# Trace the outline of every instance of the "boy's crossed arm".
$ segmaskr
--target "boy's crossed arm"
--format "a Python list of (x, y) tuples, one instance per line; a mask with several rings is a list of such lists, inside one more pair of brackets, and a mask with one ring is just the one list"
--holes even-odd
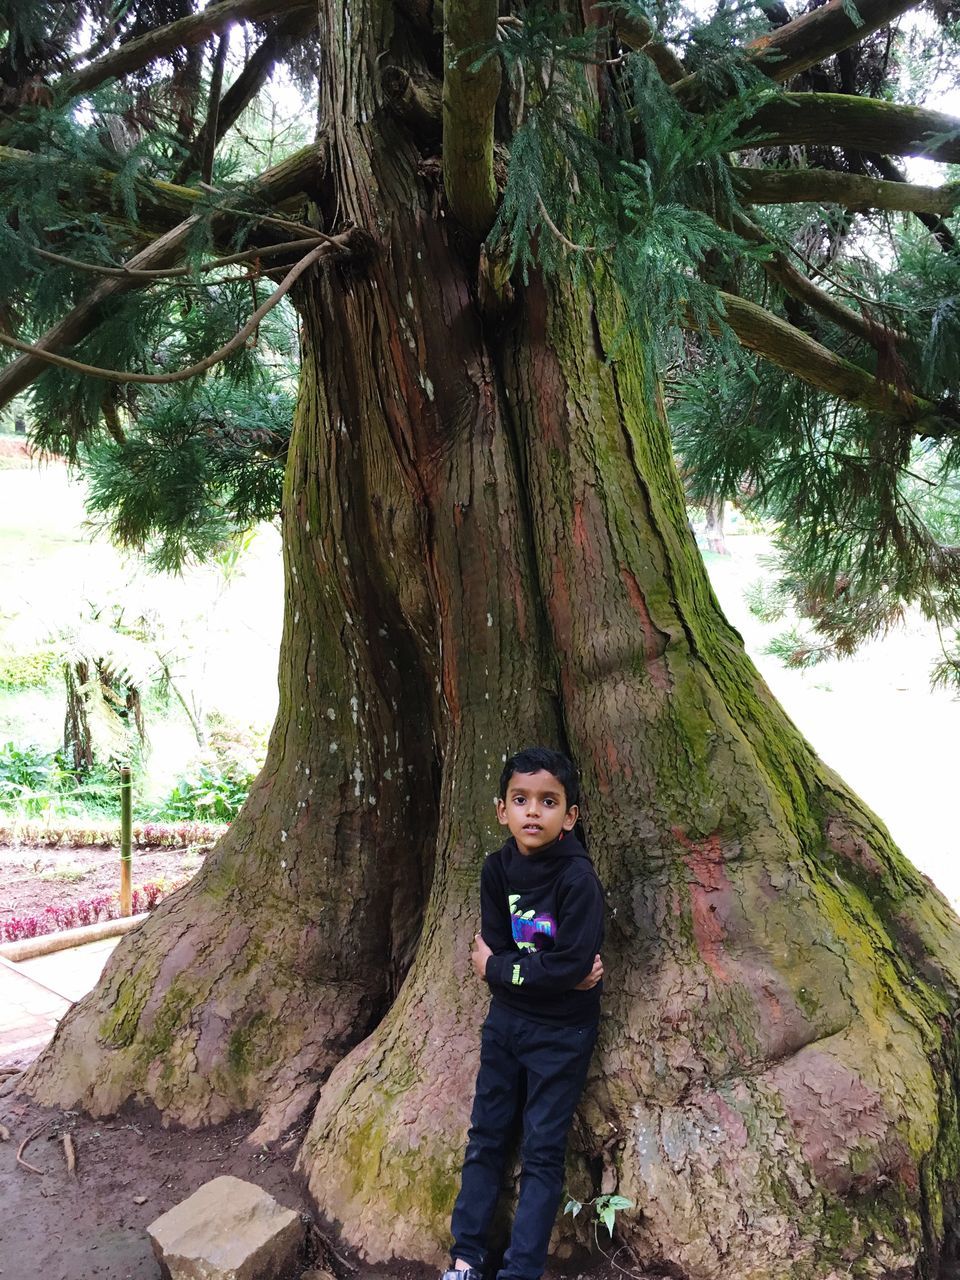
[[(479, 977), (483, 979), (487, 978), (486, 966), (488, 960), (496, 954), (491, 949), (484, 941), (481, 934), (476, 933), (471, 953), (471, 959), (473, 966)], [(603, 976), (603, 966), (601, 956), (596, 953), (589, 973), (582, 980), (574, 985), (571, 989), (578, 990), (588, 990), (597, 985)]]
[(476, 935), (470, 959), (480, 977), (503, 986), (528, 985), (535, 990), (590, 990), (603, 976), (602, 961), (596, 950), (603, 913), (603, 898), (598, 882), (592, 877), (584, 877), (569, 886), (560, 907), (555, 947), (548, 951), (519, 953), (513, 941), (509, 914), (488, 874), (481, 874), (481, 934)]

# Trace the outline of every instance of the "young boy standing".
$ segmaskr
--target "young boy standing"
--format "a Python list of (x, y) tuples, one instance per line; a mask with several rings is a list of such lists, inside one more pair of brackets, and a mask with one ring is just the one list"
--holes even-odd
[(497, 806), (499, 822), (510, 829), (510, 839), (484, 862), (481, 878), (481, 926), (471, 956), (475, 970), (490, 985), (491, 1005), (482, 1032), (480, 1065), (460, 1191), (451, 1220), (453, 1270), (443, 1280), (479, 1280), (487, 1261), (487, 1235), (496, 1206), (513, 1127), (522, 1106), (522, 1167), (519, 1196), (510, 1242), (497, 1280), (540, 1280), (562, 1190), (567, 1135), (585, 1080), (597, 1033), (602, 985), (603, 891), (591, 861), (573, 832), (578, 817), (579, 779), (568, 757), (547, 748), (529, 748), (508, 759), (503, 769)]

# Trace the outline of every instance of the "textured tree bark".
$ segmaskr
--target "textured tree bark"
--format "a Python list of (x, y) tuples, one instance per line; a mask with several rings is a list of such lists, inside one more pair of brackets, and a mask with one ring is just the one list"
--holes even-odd
[[(437, 771), (434, 623), (424, 606), (423, 565), (416, 516), (383, 452), (346, 436), (336, 399), (318, 383), (318, 349), (304, 351), (302, 384), (284, 494), (286, 601), (280, 673), (280, 708), (265, 766), (243, 811), (190, 886), (172, 896), (118, 947), (97, 990), (70, 1011), (49, 1051), (29, 1071), (24, 1087), (39, 1099), (111, 1113), (130, 1097), (152, 1100), (168, 1118), (194, 1127), (255, 1107), (262, 1114), (256, 1140), (275, 1138), (314, 1099), (320, 1078), (345, 1050), (368, 1031), (396, 994), (416, 945), (435, 847)], [(303, 305), (309, 325), (313, 305), (307, 297)]]
[(588, 838), (610, 897), (602, 1039), (572, 1141), (568, 1184), (578, 1199), (615, 1188), (637, 1203), (619, 1227), (641, 1264), (694, 1280), (947, 1275), (957, 1256), (960, 925), (939, 893), (901, 857), (880, 825), (816, 757), (770, 695), (717, 606), (690, 533), (657, 388), (644, 383), (643, 334), (623, 334), (621, 316), (572, 279), (528, 281), (510, 314), (487, 320), (477, 302), (476, 250), (446, 215), (435, 176), (394, 114), (379, 109), (378, 59), (422, 75), (421, 34), (390, 4), (324, 2), (322, 89), (332, 166), (327, 216), (371, 230), (380, 252), (363, 272), (333, 266), (300, 294), (305, 363), (285, 498), (287, 598), (279, 715), (266, 768), (243, 814), (196, 884), (170, 901), (118, 952), (99, 989), (73, 1012), (27, 1083), (39, 1096), (107, 1111), (129, 1096), (151, 1096), (170, 1117), (198, 1124), (267, 1098), (264, 1134), (278, 1133), (332, 1063), (299, 1159), (320, 1209), (367, 1258), (442, 1259), (466, 1131), (485, 995), (468, 966), (482, 852), (494, 844), (491, 803), (503, 754), (534, 739), (569, 746), (584, 770)]

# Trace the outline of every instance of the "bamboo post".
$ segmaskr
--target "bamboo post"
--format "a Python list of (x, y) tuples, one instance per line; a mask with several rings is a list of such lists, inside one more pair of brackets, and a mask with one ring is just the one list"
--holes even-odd
[(120, 890), (120, 908), (122, 916), (127, 917), (132, 914), (132, 881), (131, 877), (132, 835), (131, 773), (130, 766), (122, 766), (120, 772), (121, 827)]

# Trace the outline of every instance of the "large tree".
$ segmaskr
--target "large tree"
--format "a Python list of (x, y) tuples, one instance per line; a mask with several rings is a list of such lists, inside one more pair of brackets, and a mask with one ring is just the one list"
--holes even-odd
[[(588, 839), (609, 896), (606, 1009), (599, 1049), (571, 1145), (570, 1190), (582, 1200), (613, 1189), (636, 1202), (618, 1227), (637, 1264), (685, 1277), (946, 1276), (958, 1261), (960, 925), (941, 894), (894, 848), (884, 828), (811, 750), (771, 696), (715, 602), (688, 527), (657, 379), (662, 330), (676, 320), (744, 346), (903, 434), (955, 429), (948, 408), (879, 362), (890, 330), (861, 322), (859, 338), (874, 355), (847, 359), (786, 317), (734, 293), (724, 254), (773, 270), (804, 316), (856, 323), (856, 313), (772, 256), (749, 258), (756, 233), (729, 177), (733, 156), (763, 138), (809, 160), (819, 142), (859, 153), (956, 157), (954, 121), (857, 95), (775, 87), (857, 44), (909, 7), (894, 0), (833, 1), (797, 18), (768, 3), (726, 64), (695, 40), (665, 42), (636, 14), (611, 27), (608, 8), (499, 8), (488, 0), (355, 0), (349, 4), (226, 0), (212, 5), (80, 6), (73, 34), (60, 6), (10, 5), (3, 61), (11, 283), (2, 340), (18, 351), (0, 375), (4, 398), (36, 382), (39, 435), (80, 455), (100, 429), (127, 443), (144, 408), (135, 381), (172, 379), (172, 359), (217, 371), (215, 341), (179, 347), (171, 293), (184, 279), (183, 325), (235, 286), (203, 290), (204, 254), (254, 262), (252, 289), (277, 274), (299, 313), (302, 370), (282, 493), (286, 589), (279, 709), (266, 764), (241, 814), (196, 878), (121, 943), (96, 990), (74, 1007), (21, 1086), (39, 1100), (109, 1113), (129, 1099), (152, 1100), (169, 1120), (196, 1126), (254, 1109), (256, 1141), (273, 1140), (308, 1109), (313, 1115), (299, 1158), (320, 1210), (368, 1257), (442, 1258), (461, 1157), (485, 999), (468, 966), (480, 868), (503, 754), (533, 740), (568, 747), (584, 771)], [(210, 168), (210, 150), (277, 59), (305, 36), (314, 42), (321, 128), (317, 142), (241, 188)], [(834, 172), (820, 189), (812, 163), (779, 200), (891, 201), (945, 215), (943, 195), (911, 196)], [(166, 286), (149, 352), (119, 347), (117, 314)], [(224, 91), (224, 32), (235, 17), (254, 23), (245, 62)], [(105, 123), (119, 120), (141, 139), (110, 162)], [(142, 120), (161, 102), (167, 144), (149, 146)], [(223, 408), (200, 434), (219, 449), (230, 424)], [(127, 106), (97, 96), (109, 76), (128, 86)], [(101, 33), (84, 57), (73, 48), (92, 25)], [(82, 286), (83, 247), (102, 280)], [(40, 196), (65, 210), (37, 224)]]

